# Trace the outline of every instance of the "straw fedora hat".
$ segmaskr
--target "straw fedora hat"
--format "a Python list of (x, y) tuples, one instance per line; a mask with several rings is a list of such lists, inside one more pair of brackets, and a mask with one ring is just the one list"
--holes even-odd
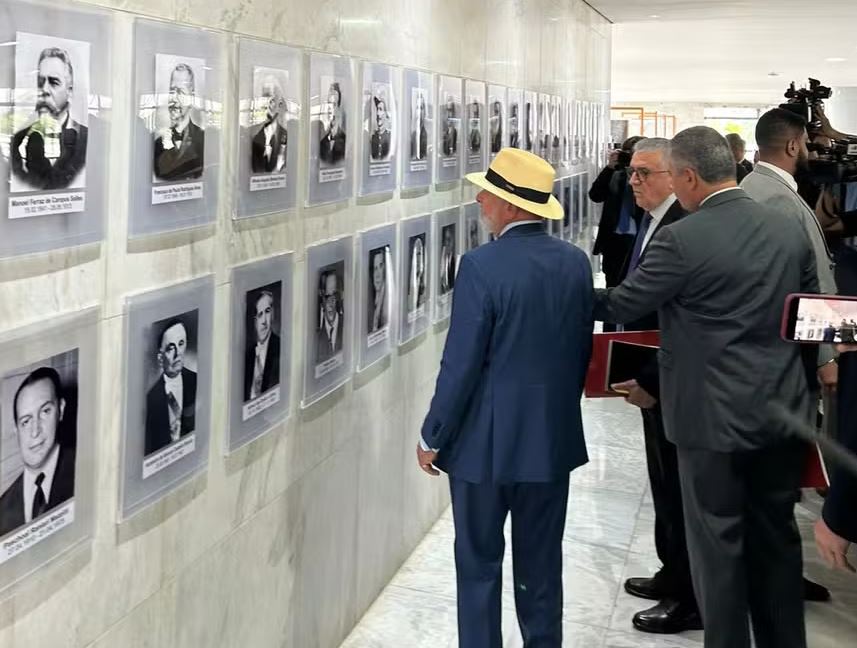
[(563, 207), (552, 194), (555, 172), (551, 165), (541, 158), (529, 152), (514, 148), (504, 148), (499, 152), (486, 173), (472, 173), (467, 175), (466, 179), (479, 187), (528, 212), (546, 219), (559, 220), (563, 219)]

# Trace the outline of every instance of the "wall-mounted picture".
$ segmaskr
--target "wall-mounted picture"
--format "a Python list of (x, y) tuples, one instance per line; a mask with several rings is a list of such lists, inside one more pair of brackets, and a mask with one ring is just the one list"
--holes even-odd
[(398, 238), (399, 260), (398, 319), (399, 345), (404, 344), (414, 339), (429, 327), (431, 317), (430, 306), (433, 283), (430, 265), (431, 243), (433, 239), (430, 213), (409, 218), (400, 222)]
[[(371, 115), (370, 122), (370, 138), (369, 157), (370, 163), (385, 162), (389, 161), (393, 150), (393, 92), (391, 83), (373, 82), (371, 86), (370, 111)], [(386, 173), (390, 173), (389, 166)]]
[(409, 237), (407, 243), (408, 256), (407, 273), (406, 311), (408, 324), (411, 324), (425, 314), (427, 299), (427, 254), (426, 245), (427, 235), (424, 231)]
[(474, 202), (463, 205), (463, 252), (465, 253), (477, 248), (487, 240), (485, 229), (481, 222), (481, 212), (479, 204)]
[(508, 91), (508, 104), (507, 108), (508, 124), (508, 146), (515, 148), (522, 148), (523, 144), (521, 140), (523, 92), (518, 89), (510, 89)]
[(503, 148), (504, 142), (504, 103), (499, 96), (495, 95), (489, 98), (489, 108), (490, 112), (489, 119), (489, 130), (490, 152), (493, 158)]
[(369, 251), (368, 257), (369, 271), (367, 321), (367, 328), (370, 347), (388, 338), (389, 332), (392, 300), (390, 295), (391, 263), (391, 245), (387, 244)]
[[(9, 148), (11, 174), (9, 218), (23, 218), (48, 214), (80, 212), (85, 209), (86, 166), (88, 135), (88, 108), (90, 81), (90, 43), (37, 34), (18, 32), (16, 36), (15, 61), (15, 84), (16, 106), (14, 130)], [(35, 196), (22, 197), (14, 194), (34, 192), (61, 192), (45, 201)]]
[(388, 355), (393, 347), (395, 324), (395, 306), (398, 298), (396, 276), (396, 224), (386, 224), (360, 233), (357, 246), (358, 254), (358, 284), (361, 295), (360, 324), (358, 328), (358, 346), (357, 369), (361, 372)]
[(319, 83), (320, 96), (323, 97), (321, 117), (316, 123), (319, 133), (319, 182), (328, 182), (341, 179), (345, 174), (344, 162), (346, 153), (347, 135), (347, 97), (343, 96), (344, 81), (336, 76), (320, 76)]
[[(250, 114), (251, 142), (250, 158), (251, 162), (251, 172), (253, 176), (267, 176), (260, 185), (267, 189), (281, 188), (285, 186), (288, 158), (288, 122), (290, 117), (289, 104), (284, 90), (289, 87), (289, 73), (285, 70), (258, 66), (253, 69), (253, 96), (252, 109)], [(253, 186), (251, 179), (251, 191)]]
[(437, 158), (437, 182), (450, 182), (461, 178), (461, 149), (463, 145), (467, 122), (464, 117), (463, 96), (463, 83), (461, 79), (453, 77), (439, 77), (438, 90)]
[(488, 118), (486, 114), (486, 86), (484, 82), (467, 79), (465, 83), (466, 102), (465, 106), (466, 122), (465, 138), (466, 144), (465, 159), (466, 163), (465, 172), (476, 172), (484, 170), (486, 155), (490, 148), (490, 141), (485, 141), (486, 135), (486, 122)]
[(399, 139), (401, 135), (398, 101), (400, 83), (397, 75), (391, 66), (364, 61), (362, 65), (362, 112), (363, 126), (360, 141), (360, 159), (358, 195), (362, 197), (371, 195), (390, 194), (395, 190), (398, 180), (398, 158), (400, 147)]
[(242, 420), (246, 421), (279, 402), (281, 375), (280, 361), (281, 353), (282, 293), (282, 280), (249, 290), (245, 295), (245, 334), (243, 400)]
[(442, 113), (442, 123), (441, 146), (444, 158), (453, 158), (457, 159), (459, 137), (458, 132), (460, 121), (458, 114), (458, 105), (455, 96), (451, 93), (445, 93), (443, 100)]
[[(430, 130), (427, 120), (428, 112), (429, 95), (430, 89), (422, 87), (412, 87), (411, 92), (411, 104), (412, 108), (409, 151), (411, 162), (423, 161), (427, 159), (429, 145), (428, 141)], [(411, 170), (415, 170), (412, 164)]]
[(440, 228), (440, 246), (438, 254), (438, 284), (439, 296), (442, 300), (453, 290), (455, 281), (457, 262), (457, 223), (449, 223)]
[(403, 99), (402, 114), (406, 122), (401, 139), (402, 177), (401, 185), (403, 189), (413, 189), (429, 187), (433, 179), (433, 166), (432, 161), (435, 148), (433, 137), (434, 109), (434, 77), (429, 73), (408, 69), (402, 71), (403, 86), (402, 95)]
[(318, 296), (317, 311), (319, 315), (316, 330), (315, 376), (317, 380), (343, 364), (344, 327), (346, 302), (344, 271), (344, 262), (340, 261), (321, 268), (318, 272)]
[[(73, 500), (75, 493), (78, 397), (78, 349), (73, 349), (6, 373), (2, 379), (2, 434), (0, 442), (0, 536), (2, 543), (0, 550), (0, 564), (72, 523), (75, 518)], [(33, 538), (19, 537), (28, 528)], [(40, 524), (49, 514), (52, 521), (49, 525)]]
[(482, 103), (475, 97), (470, 97), (467, 106), (467, 122), (468, 126), (467, 133), (467, 148), (469, 156), (478, 158), (481, 154), (482, 150)]
[(460, 220), (461, 209), (457, 206), (435, 212), (433, 219), (433, 230), (436, 243), (433, 249), (432, 266), (434, 274), (433, 311), (432, 318), (434, 322), (442, 321), (448, 317), (451, 311), (452, 301), (458, 261), (458, 227)]
[(524, 150), (531, 152), (536, 153), (536, 143), (537, 135), (536, 131), (537, 119), (537, 94), (533, 92), (527, 91), (524, 94)]
[[(205, 139), (204, 107), (206, 62), (202, 59), (184, 56), (157, 54), (155, 58), (156, 73), (155, 77), (157, 104), (156, 124), (154, 132), (153, 183), (153, 204), (198, 198), (202, 197), (202, 182), (196, 182), (202, 178), (204, 169)], [(157, 185), (164, 183), (181, 183), (158, 192)]]

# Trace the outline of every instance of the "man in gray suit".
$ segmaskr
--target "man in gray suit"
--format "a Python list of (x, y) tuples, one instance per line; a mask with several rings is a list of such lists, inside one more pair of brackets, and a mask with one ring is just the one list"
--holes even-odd
[(749, 617), (758, 648), (806, 648), (801, 577), (801, 541), (794, 517), (795, 493), (799, 485), (805, 446), (789, 436), (768, 412), (773, 405), (803, 418), (808, 407), (808, 385), (798, 346), (780, 340), (779, 330), (785, 297), (792, 292), (818, 292), (814, 254), (799, 223), (776, 216), (737, 187), (734, 160), (725, 139), (709, 127), (695, 127), (679, 133), (672, 142), (670, 169), (677, 197), (691, 215), (659, 231), (648, 247), (644, 261), (620, 286), (597, 294), (595, 317), (625, 323), (658, 308), (661, 327), (660, 376), (665, 433), (677, 447), (688, 544), (694, 586), (703, 617), (706, 648), (751, 648)]

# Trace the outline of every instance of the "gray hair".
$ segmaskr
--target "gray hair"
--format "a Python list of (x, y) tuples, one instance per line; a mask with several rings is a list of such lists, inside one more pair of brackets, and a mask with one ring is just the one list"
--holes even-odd
[(670, 157), (672, 146), (670, 140), (664, 138), (655, 137), (651, 138), (645, 138), (637, 142), (633, 149), (633, 153), (642, 152), (661, 152), (665, 161), (668, 161)]
[(705, 126), (697, 126), (685, 130), (677, 134), (671, 142), (671, 158), (674, 166), (680, 169), (694, 169), (703, 181), (710, 184), (729, 180), (736, 180), (736, 163), (726, 139), (715, 130)]
[(170, 81), (170, 85), (172, 85), (172, 78), (175, 73), (180, 72), (184, 72), (188, 75), (190, 88), (192, 92), (195, 92), (195, 76), (194, 72), (192, 68), (188, 63), (181, 62), (176, 65), (171, 73)]

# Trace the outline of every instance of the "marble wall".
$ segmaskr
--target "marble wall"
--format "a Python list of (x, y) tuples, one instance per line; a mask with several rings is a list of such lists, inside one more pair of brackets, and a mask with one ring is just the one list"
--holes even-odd
[[(468, 187), (373, 203), (364, 201), (310, 209), (238, 223), (231, 220), (231, 177), (235, 172), (231, 125), (224, 133), (221, 200), (216, 226), (192, 232), (158, 236), (128, 244), (126, 237), (130, 119), (130, 50), (133, 19), (142, 15), (265, 38), (300, 46), (603, 102), (609, 101), (610, 25), (580, 0), (95, 0), (90, 3), (115, 10), (113, 41), (114, 101), (109, 220), (104, 244), (0, 262), (0, 331), (100, 303), (102, 310), (95, 516), (92, 542), (23, 581), (0, 605), (0, 647), (135, 648), (335, 647), (339, 644), (448, 503), (447, 483), (418, 472), (414, 458), (416, 436), (430, 398), (445, 331), (437, 328), (306, 412), (297, 411), (301, 366), (293, 366), (293, 416), (276, 431), (225, 459), (222, 453), (229, 358), (217, 352), (214, 369), (214, 422), (208, 472), (126, 522), (117, 523), (122, 388), (123, 298), (127, 294), (213, 272), (217, 281), (215, 349), (228, 349), (229, 266), (285, 250), (295, 250), (295, 293), (302, 295), (306, 244), (473, 199)], [(303, 308), (295, 303), (293, 346), (298, 353), (303, 333)]]

